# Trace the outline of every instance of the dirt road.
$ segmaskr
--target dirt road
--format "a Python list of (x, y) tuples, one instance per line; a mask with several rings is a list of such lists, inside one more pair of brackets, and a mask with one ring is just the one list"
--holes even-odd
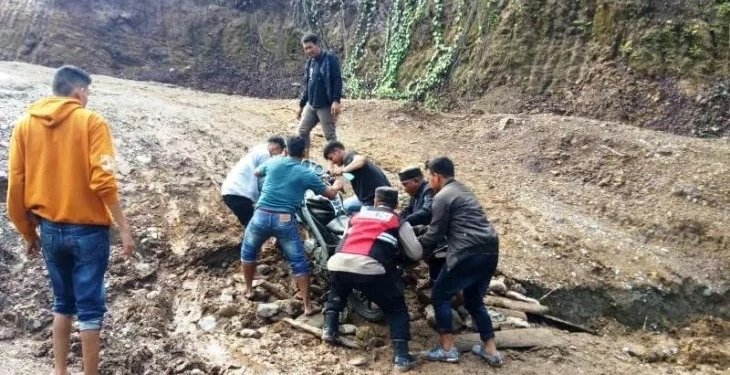
[[(531, 351), (508, 351), (505, 372), (526, 374), (723, 373), (730, 365), (730, 301), (728, 273), (730, 262), (730, 144), (727, 139), (703, 140), (638, 129), (621, 124), (547, 115), (518, 115), (474, 113), (449, 114), (433, 113), (390, 102), (348, 100), (338, 131), (344, 144), (365, 154), (391, 174), (408, 164), (420, 164), (429, 156), (448, 154), (457, 162), (457, 176), (475, 190), (501, 235), (501, 273), (512, 283), (522, 285), (530, 296), (542, 299), (557, 315), (598, 328), (604, 337), (556, 332), (570, 344), (560, 348)], [(228, 169), (245, 150), (273, 133), (293, 133), (295, 102), (263, 100), (199, 92), (160, 84), (95, 77), (90, 106), (104, 115), (113, 127), (119, 156), (118, 165), (124, 203), (139, 242), (139, 256), (132, 261), (115, 258), (109, 273), (110, 314), (105, 322), (104, 373), (241, 373), (378, 373), (390, 371), (389, 347), (360, 352), (325, 346), (316, 338), (255, 316), (255, 303), (243, 299), (236, 273), (236, 247), (242, 230), (219, 199), (219, 186)], [(50, 363), (48, 340), (50, 293), (40, 262), (24, 260), (19, 243), (0, 204), (0, 326), (13, 349), (28, 347), (39, 359), (20, 352), (0, 350), (0, 361), (30, 366), (36, 362)], [(5, 166), (12, 123), (29, 103), (47, 93), (51, 69), (17, 63), (0, 63), (0, 164)], [(426, 349), (436, 338), (425, 322), (423, 311), (413, 308), (414, 350)], [(494, 373), (468, 355), (460, 366), (424, 364), (418, 373), (437, 374), (457, 369), (472, 373)], [(291, 291), (287, 271), (274, 251), (263, 258), (275, 270), (273, 278)], [(353, 368), (348, 362), (359, 355), (367, 358), (365, 368)], [(240, 338), (241, 329), (260, 330), (261, 338)], [(236, 313), (228, 318), (219, 314), (224, 305), (232, 305)], [(314, 141), (313, 156), (321, 158), (322, 137)], [(384, 327), (374, 325), (376, 333), (387, 338)]]

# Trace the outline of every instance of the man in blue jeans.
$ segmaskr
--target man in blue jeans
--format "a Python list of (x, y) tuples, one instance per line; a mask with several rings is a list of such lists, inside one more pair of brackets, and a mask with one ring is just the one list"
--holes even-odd
[[(110, 127), (100, 115), (85, 108), (88, 101), (91, 78), (85, 71), (73, 66), (63, 66), (55, 72), (52, 87), (54, 96), (44, 98), (31, 105), (27, 113), (14, 128), (10, 148), (7, 204), (9, 217), (26, 242), (26, 253), (35, 257), (42, 250), (54, 294), (53, 345), (55, 375), (68, 375), (67, 364), (73, 315), (78, 317), (82, 349), (84, 375), (98, 375), (101, 327), (106, 308), (105, 301), (104, 278), (110, 251), (109, 228), (113, 221), (119, 226), (122, 239), (122, 254), (129, 256), (134, 252), (134, 244), (129, 226), (119, 203), (118, 186), (114, 171), (114, 150)], [(40, 239), (36, 231), (40, 223)]]
[(338, 178), (332, 186), (327, 187), (319, 176), (301, 164), (306, 148), (306, 141), (300, 136), (291, 136), (286, 143), (288, 156), (271, 159), (256, 169), (255, 173), (256, 177), (265, 177), (262, 192), (251, 220), (246, 228), (241, 253), (242, 268), (246, 285), (245, 297), (253, 298), (253, 289), (252, 285), (259, 251), (263, 243), (272, 236), (276, 238), (286, 259), (290, 262), (293, 274), (301, 293), (306, 315), (312, 315), (319, 311), (311, 303), (309, 291), (310, 282), (308, 261), (299, 232), (299, 226), (295, 216), (296, 210), (301, 204), (307, 189), (331, 199), (335, 197), (337, 193), (342, 187), (342, 180)]
[(431, 299), (435, 311), (436, 323), (440, 336), (440, 344), (426, 355), (427, 360), (455, 363), (459, 361), (459, 352), (453, 343), (452, 311), (450, 303), (453, 297), (463, 290), (464, 306), (471, 316), (477, 328), (483, 343), (472, 348), (473, 352), (492, 366), (501, 366), (502, 359), (495, 345), (492, 323), (483, 302), (489, 283), (497, 268), (499, 243), (497, 233), (487, 219), (482, 208), (474, 194), (464, 185), (454, 179), (454, 163), (446, 157), (438, 157), (428, 162), (429, 184), (436, 193), (432, 206), (432, 218), (425, 234), (418, 238), (427, 254), (446, 236), (448, 245), (445, 265), (434, 283)]

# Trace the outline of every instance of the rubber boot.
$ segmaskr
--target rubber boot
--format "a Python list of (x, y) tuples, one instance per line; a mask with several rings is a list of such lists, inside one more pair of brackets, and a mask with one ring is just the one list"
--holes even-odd
[(409, 352), (408, 340), (393, 340), (394, 358), (394, 369), (397, 371), (407, 371), (413, 367), (414, 367), (417, 362), (416, 358), (412, 356)]
[(338, 338), (339, 332), (339, 313), (332, 311), (325, 311), (324, 317), (324, 321), (322, 337), (323, 340), (330, 343), (335, 344), (339, 342)]

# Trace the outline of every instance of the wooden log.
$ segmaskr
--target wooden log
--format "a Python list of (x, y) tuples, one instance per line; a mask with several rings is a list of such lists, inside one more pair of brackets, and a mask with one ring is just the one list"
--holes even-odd
[(489, 295), (485, 297), (484, 301), (487, 305), (492, 306), (499, 307), (526, 312), (532, 313), (538, 315), (543, 315), (547, 313), (549, 308), (540, 304), (529, 303), (527, 302), (517, 301), (507, 298)]
[[(498, 349), (508, 349), (506, 348), (518, 349), (558, 347), (565, 345), (565, 341), (549, 329), (543, 328), (530, 328), (526, 329), (510, 330), (499, 331), (495, 332), (495, 343)], [(460, 352), (466, 352), (471, 350), (474, 345), (483, 343), (482, 342), (478, 333), (469, 333), (454, 336), (454, 343)]]
[(524, 296), (523, 294), (513, 291), (509, 291), (504, 295), (508, 298), (513, 299), (519, 301), (536, 304), (541, 304), (539, 303), (541, 302), (536, 299)]
[(266, 280), (260, 279), (254, 281), (252, 286), (256, 287), (259, 286), (266, 290), (273, 295), (280, 299), (288, 299), (291, 297), (286, 292), (276, 285)]
[[(289, 318), (285, 318), (281, 319), (288, 324), (303, 331), (311, 334), (321, 339), (322, 333), (322, 329), (317, 328), (308, 324)], [(339, 341), (343, 346), (354, 349), (361, 349), (361, 345), (356, 341), (340, 335), (339, 337)]]
[(499, 313), (500, 313), (506, 317), (513, 317), (521, 319), (527, 321), (528, 319), (527, 315), (525, 312), (521, 311), (502, 308), (496, 307), (492, 307), (490, 308)]

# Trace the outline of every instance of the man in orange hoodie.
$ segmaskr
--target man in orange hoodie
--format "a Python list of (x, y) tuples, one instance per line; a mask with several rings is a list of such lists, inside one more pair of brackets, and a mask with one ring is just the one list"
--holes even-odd
[[(28, 256), (36, 257), (42, 250), (54, 294), (53, 348), (55, 375), (67, 375), (66, 363), (73, 315), (78, 315), (85, 375), (98, 375), (100, 333), (105, 307), (104, 277), (109, 257), (109, 228), (113, 219), (120, 229), (122, 240), (122, 254), (129, 256), (135, 249), (129, 226), (120, 206), (114, 169), (114, 150), (109, 126), (101, 116), (85, 108), (88, 99), (91, 77), (84, 71), (74, 66), (63, 66), (56, 71), (53, 80), (53, 96), (42, 99), (32, 105), (14, 128), (10, 146), (7, 203), (9, 217), (26, 242), (25, 249)], [(40, 225), (40, 236), (35, 231)]]

